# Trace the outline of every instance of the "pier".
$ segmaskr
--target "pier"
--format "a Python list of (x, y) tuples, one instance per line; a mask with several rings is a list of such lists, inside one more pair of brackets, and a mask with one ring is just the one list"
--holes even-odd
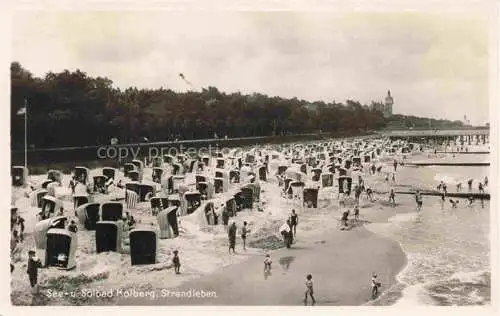
[(398, 130), (381, 132), (380, 134), (393, 140), (400, 139), (406, 140), (410, 142), (423, 142), (432, 141), (436, 143), (456, 141), (458, 139), (461, 145), (477, 143), (485, 144), (490, 142), (489, 135), (490, 137), (490, 132), (489, 128), (471, 128), (467, 129), (445, 130)]
[(436, 153), (443, 154), (476, 154), (490, 154), (490, 151), (471, 151), (465, 152), (447, 151), (436, 151)]
[[(447, 192), (445, 197), (459, 198), (463, 198), (467, 199), (471, 196), (475, 199), (479, 199), (490, 200), (490, 195), (489, 193), (467, 192)], [(434, 196), (441, 196), (443, 192), (435, 191), (427, 191), (423, 190), (425, 191), (421, 191), (421, 195)], [(415, 194), (415, 191), (395, 191), (396, 194), (408, 194), (412, 195)]]
[(416, 162), (412, 163), (404, 163), (404, 166), (412, 166), (416, 167), (425, 166), (490, 166), (490, 162)]

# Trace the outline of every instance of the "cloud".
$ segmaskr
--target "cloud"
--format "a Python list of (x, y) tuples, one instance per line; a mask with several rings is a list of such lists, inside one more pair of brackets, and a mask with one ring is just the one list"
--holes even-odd
[(197, 89), (211, 85), (228, 92), (240, 91), (244, 93), (258, 92), (285, 97), (296, 97), (310, 100), (341, 101), (355, 99), (368, 103), (372, 100), (382, 100), (387, 90), (391, 90), (395, 98), (394, 111), (401, 113), (459, 119), (466, 113), (476, 123), (488, 121), (488, 17), (481, 13), (365, 12), (210, 12), (181, 11), (175, 12), (115, 12), (19, 13), (15, 28), (13, 50), (14, 58), (36, 74), (68, 68), (85, 70), (91, 75), (109, 76), (119, 87), (132, 86), (154, 88), (162, 86), (182, 91), (189, 88), (178, 76), (181, 71)]

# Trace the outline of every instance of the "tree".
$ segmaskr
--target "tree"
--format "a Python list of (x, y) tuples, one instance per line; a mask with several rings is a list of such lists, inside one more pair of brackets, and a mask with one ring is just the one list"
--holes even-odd
[[(111, 137), (117, 137), (121, 143), (142, 141), (145, 136), (151, 141), (162, 141), (174, 138), (211, 138), (215, 133), (220, 136), (239, 137), (281, 135), (294, 133), (331, 132), (354, 133), (360, 130), (379, 129), (405, 120), (419, 127), (429, 123), (427, 118), (393, 116), (387, 122), (380, 113), (357, 101), (347, 99), (346, 104), (332, 102), (300, 100), (296, 98), (286, 99), (276, 96), (272, 97), (259, 93), (244, 95), (239, 92), (228, 94), (210, 86), (199, 92), (190, 91), (179, 93), (166, 89), (139, 89), (132, 87), (122, 90), (115, 87), (110, 79), (103, 77), (91, 77), (81, 70), (71, 71), (67, 70), (57, 73), (49, 72), (42, 78), (35, 77), (18, 62), (12, 62), (11, 67), (11, 143), (13, 149), (21, 149), (24, 143), (24, 119), (16, 114), (26, 99), (29, 104), (28, 129), (29, 143), (39, 147), (79, 146), (101, 144), (109, 144)], [(458, 123), (435, 119), (432, 126), (458, 126)]]

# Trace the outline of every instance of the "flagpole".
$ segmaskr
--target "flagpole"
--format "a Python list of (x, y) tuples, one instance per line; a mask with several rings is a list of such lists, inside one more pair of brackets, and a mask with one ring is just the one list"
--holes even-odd
[(24, 137), (24, 165), (26, 169), (27, 167), (27, 118), (28, 112), (27, 99), (25, 97), (25, 116)]

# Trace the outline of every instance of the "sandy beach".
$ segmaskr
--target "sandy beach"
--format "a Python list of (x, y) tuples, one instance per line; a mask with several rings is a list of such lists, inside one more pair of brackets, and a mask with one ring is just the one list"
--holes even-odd
[[(33, 239), (29, 234), (35, 222), (27, 221), (27, 236), (15, 263), (16, 269), (12, 274), (12, 290), (11, 297), (13, 305), (249, 305), (302, 305), (305, 277), (309, 272), (314, 277), (317, 305), (353, 305), (378, 304), (370, 298), (371, 274), (376, 271), (382, 284), (380, 298), (399, 285), (395, 277), (406, 267), (407, 257), (397, 241), (372, 232), (363, 227), (368, 224), (383, 224), (396, 215), (415, 212), (414, 196), (408, 195), (397, 195), (395, 208), (389, 206), (387, 193), (391, 187), (411, 189), (422, 187), (422, 183), (409, 168), (399, 167), (395, 182), (384, 180), (386, 172), (390, 172), (393, 158), (380, 161), (385, 166), (382, 173), (374, 175), (363, 173), (364, 181), (377, 192), (373, 203), (363, 194), (360, 201), (360, 221), (349, 230), (341, 231), (339, 207), (335, 188), (320, 189), (317, 209), (304, 209), (298, 201), (285, 199), (280, 193), (276, 179), (270, 177), (267, 182), (261, 182), (261, 199), (265, 211), (245, 210), (232, 219), (240, 226), (246, 220), (250, 228), (246, 251), (242, 251), (241, 238), (237, 237), (236, 254), (229, 254), (227, 234), (223, 226), (200, 226), (195, 215), (180, 217), (180, 234), (178, 238), (160, 240), (156, 265), (131, 266), (129, 251), (126, 244), (122, 253), (95, 253), (95, 232), (80, 230), (76, 258), (78, 265), (74, 270), (42, 269), (39, 276), (40, 290), (39, 295), (31, 295), (26, 273), (26, 250), (33, 247)], [(299, 216), (296, 242), (291, 249), (284, 249), (277, 230), (290, 213), (294, 208)], [(140, 203), (132, 213), (142, 227), (155, 226), (155, 219), (148, 215), (149, 203)], [(29, 206), (29, 199), (23, 196), (23, 190), (16, 190), (17, 204), (24, 218), (31, 218), (37, 209)], [(217, 297), (204, 298), (175, 297), (175, 292), (184, 293), (190, 290), (212, 291)], [(71, 199), (63, 182), (59, 195), (64, 202), (65, 214), (71, 217), (73, 211)], [(173, 249), (178, 249), (181, 260), (181, 274), (175, 275), (171, 263)], [(264, 276), (263, 261), (266, 253), (270, 253), (273, 261), (272, 275)], [(154, 293), (154, 297), (136, 298), (122, 293), (130, 291)], [(81, 292), (90, 290), (100, 293), (114, 292), (110, 297), (100, 297), (96, 294), (82, 296)], [(408, 159), (423, 159), (427, 154), (413, 153)], [(43, 180), (44, 176), (33, 176), (34, 183)], [(436, 198), (429, 198), (425, 203), (436, 204)], [(55, 298), (53, 292), (68, 293)]]
[[(66, 297), (59, 298), (49, 297), (47, 291), (56, 288), (63, 291), (76, 292), (90, 287), (99, 291), (133, 288), (144, 291), (155, 290), (160, 293), (162, 289), (204, 288), (208, 284), (219, 293), (216, 304), (274, 304), (301, 304), (301, 299), (297, 300), (296, 295), (302, 296), (304, 276), (311, 272), (320, 283), (318, 290), (323, 295), (318, 297), (318, 305), (356, 305), (365, 303), (370, 299), (369, 288), (371, 272), (378, 271), (385, 290), (393, 284), (395, 275), (405, 266), (404, 254), (396, 243), (386, 238), (379, 237), (363, 228), (363, 223), (382, 222), (396, 213), (406, 211), (401, 202), (397, 208), (387, 207), (386, 198), (380, 195), (380, 201), (373, 203), (366, 200), (361, 201), (361, 222), (349, 231), (339, 231), (340, 214), (335, 201), (328, 198), (333, 192), (324, 192), (319, 199), (320, 209), (303, 210), (292, 202), (285, 202), (273, 189), (276, 183), (262, 183), (263, 199), (267, 200), (269, 212), (264, 214), (253, 211), (240, 212), (235, 219), (238, 223), (247, 220), (255, 230), (250, 234), (249, 242), (274, 235), (282, 220), (293, 207), (297, 210), (300, 220), (297, 241), (290, 250), (284, 249), (270, 251), (274, 262), (273, 274), (265, 281), (262, 268), (264, 255), (268, 250), (248, 247), (246, 252), (241, 250), (241, 240), (237, 239), (237, 255), (227, 254), (227, 237), (222, 227), (212, 227), (207, 231), (199, 232), (197, 227), (192, 227), (189, 220), (181, 218), (181, 227), (185, 233), (176, 239), (161, 240), (160, 263), (151, 267), (130, 267), (126, 254), (111, 253), (99, 254), (92, 253), (93, 241), (89, 235), (88, 246), (81, 248), (78, 256), (82, 262), (75, 271), (41, 270), (41, 294), (34, 299), (25, 291), (29, 291), (24, 269), (16, 269), (13, 275), (13, 292), (12, 299), (14, 304), (43, 305), (48, 304), (67, 305), (76, 303), (113, 304), (151, 304), (151, 302), (115, 296), (109, 300), (91, 297), (77, 299)], [(171, 249), (181, 249), (182, 275), (175, 275), (170, 267)], [(153, 304), (169, 305), (184, 304), (215, 304), (209, 301), (164, 300), (158, 297)], [(259, 284), (269, 290), (255, 291), (247, 290), (255, 280), (260, 280)], [(293, 257), (287, 272), (279, 262), (288, 256)], [(239, 301), (224, 293), (239, 293)], [(27, 236), (26, 248), (31, 239)], [(408, 197), (405, 205), (412, 203)], [(85, 258), (85, 251), (90, 257)], [(335, 300), (327, 299), (334, 296)], [(64, 285), (69, 280), (75, 280)], [(278, 288), (282, 291), (271, 290)]]

